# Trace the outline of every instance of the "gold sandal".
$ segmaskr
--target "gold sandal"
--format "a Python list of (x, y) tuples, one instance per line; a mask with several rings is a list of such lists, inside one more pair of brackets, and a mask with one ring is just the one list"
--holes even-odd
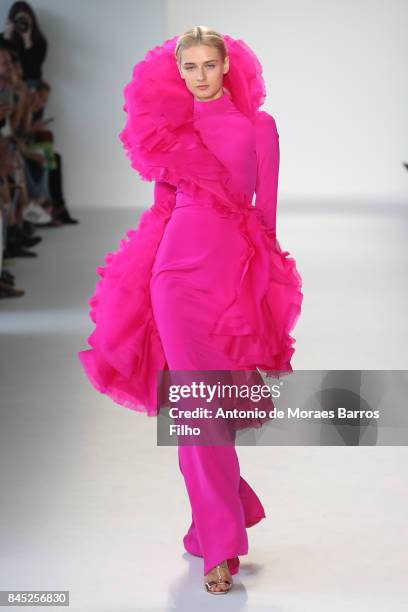
[[(229, 574), (228, 562), (225, 560), (220, 564), (216, 565), (207, 575), (208, 576), (215, 570), (218, 576), (218, 580), (212, 580), (204, 582), (207, 592), (214, 594), (225, 594), (229, 592), (232, 586), (232, 578), (223, 577), (221, 573), (221, 569), (227, 570)], [(229, 586), (225, 589), (217, 590), (212, 590), (213, 587), (220, 584), (225, 584)]]

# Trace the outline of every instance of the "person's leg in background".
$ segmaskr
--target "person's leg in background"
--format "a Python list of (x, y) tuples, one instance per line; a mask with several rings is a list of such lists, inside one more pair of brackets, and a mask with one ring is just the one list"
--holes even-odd
[(42, 237), (38, 236), (31, 236), (26, 234), (22, 225), (18, 223), (17, 219), (18, 203), (20, 195), (20, 190), (14, 182), (9, 191), (10, 193), (10, 203), (7, 227), (7, 232), (6, 253), (8, 257), (36, 257), (37, 253), (29, 250), (25, 247), (32, 247), (42, 241)]
[(61, 221), (53, 215), (54, 210), (50, 192), (48, 186), (49, 172), (47, 168), (43, 167), (40, 163), (23, 156), (24, 164), (24, 171), (28, 195), (30, 202), (24, 213), (24, 219), (37, 225), (48, 226), (58, 226), (63, 225)]
[(61, 155), (54, 150), (55, 167), (49, 171), (49, 189), (56, 209), (61, 209), (65, 203), (63, 194), (62, 189), (62, 180), (61, 159)]
[(51, 169), (49, 173), (48, 184), (51, 197), (54, 203), (57, 218), (61, 220), (63, 223), (72, 224), (80, 223), (77, 219), (72, 218), (68, 210), (63, 193), (62, 159), (61, 154), (55, 151), (54, 150), (55, 168)]
[(12, 220), (13, 212), (12, 204), (10, 201), (10, 192), (3, 177), (0, 177), (0, 223), (1, 227), (0, 254), (0, 298), (19, 297), (23, 296), (25, 294), (25, 290), (15, 287), (15, 279), (14, 275), (10, 273), (5, 264), (4, 259), (7, 254), (7, 246), (10, 221), (10, 217)]
[(28, 194), (30, 199), (34, 199), (36, 203), (41, 205), (47, 200), (44, 190), (44, 171), (40, 163), (30, 159), (23, 157), (25, 174)]

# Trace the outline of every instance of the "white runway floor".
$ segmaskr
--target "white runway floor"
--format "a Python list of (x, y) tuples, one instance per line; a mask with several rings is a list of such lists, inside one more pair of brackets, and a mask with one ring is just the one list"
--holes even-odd
[[(156, 447), (155, 420), (115, 405), (110, 399), (95, 392), (85, 377), (76, 355), (94, 328), (88, 318), (88, 299), (97, 281), (95, 266), (102, 265), (105, 252), (116, 249), (126, 229), (137, 226), (138, 211), (73, 211), (81, 220), (80, 225), (38, 230), (45, 240), (35, 249), (40, 255), (36, 260), (17, 259), (7, 268), (17, 275), (17, 286), (27, 289), (25, 297), (0, 301), (1, 349), (1, 425), (0, 429), (1, 477), (0, 590), (70, 590), (70, 610), (88, 612), (238, 610), (278, 612), (400, 612), (408, 610), (407, 447), (238, 447), (242, 474), (254, 488), (264, 505), (268, 518), (248, 530), (250, 548), (230, 594), (217, 598), (203, 591), (202, 560), (183, 551), (182, 538), (191, 521), (190, 508), (174, 447)], [(279, 217), (278, 235), (282, 248), (293, 253), (304, 282), (303, 314), (295, 331), (297, 349), (293, 369), (408, 369), (407, 336), (407, 218), (388, 205), (369, 215), (352, 203), (343, 203), (339, 213), (322, 214), (318, 208), (300, 207), (294, 216)]]

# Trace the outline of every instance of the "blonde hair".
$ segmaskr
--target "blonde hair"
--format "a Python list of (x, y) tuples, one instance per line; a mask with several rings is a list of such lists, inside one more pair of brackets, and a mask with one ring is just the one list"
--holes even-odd
[(175, 49), (175, 55), (177, 63), (181, 66), (181, 56), (183, 50), (199, 44), (204, 44), (218, 49), (220, 53), (222, 61), (224, 61), (227, 54), (227, 48), (222, 35), (218, 32), (206, 26), (195, 26), (182, 34), (178, 39)]

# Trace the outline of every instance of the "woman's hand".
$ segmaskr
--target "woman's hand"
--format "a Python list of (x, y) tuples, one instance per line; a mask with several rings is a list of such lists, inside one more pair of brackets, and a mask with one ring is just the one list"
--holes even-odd
[(28, 49), (32, 47), (32, 28), (31, 23), (30, 25), (26, 32), (21, 32), (20, 34), (24, 42), (24, 46), (27, 50)]
[(4, 32), (4, 38), (8, 40), (10, 40), (11, 39), (14, 32), (15, 31), (13, 22), (12, 21), (8, 19), (6, 23), (6, 24)]

